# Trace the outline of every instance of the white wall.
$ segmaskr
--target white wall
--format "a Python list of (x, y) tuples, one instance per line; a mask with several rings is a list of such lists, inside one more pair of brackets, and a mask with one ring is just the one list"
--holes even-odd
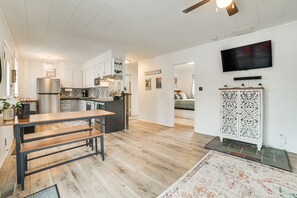
[(131, 115), (133, 116), (138, 115), (138, 64), (136, 63), (130, 63), (125, 65), (125, 70), (126, 74), (130, 74), (131, 78), (130, 77), (131, 83), (131, 94), (132, 92), (131, 101)]
[(182, 64), (184, 65), (175, 65), (174, 68), (174, 77), (178, 78), (177, 79), (177, 89), (179, 89), (186, 93), (188, 96), (192, 96), (192, 91), (191, 93), (192, 87), (193, 76), (195, 72), (195, 68), (194, 65)]
[[(260, 81), (265, 89), (264, 139), (264, 144), (279, 148), (284, 142), (279, 134), (283, 132), (287, 139), (287, 143), (283, 148), (293, 152), (297, 153), (297, 146), (296, 142), (297, 136), (297, 66), (297, 22), (291, 23), (242, 36), (192, 48), (172, 53), (139, 62), (139, 111), (140, 119), (169, 126), (174, 126), (173, 115), (173, 65), (185, 62), (195, 61), (196, 65), (195, 70), (196, 84), (195, 97), (199, 99), (195, 106), (195, 131), (212, 135), (219, 135), (220, 123), (219, 115), (220, 109), (220, 100), (218, 88), (223, 87), (225, 84), (231, 87), (240, 86), (241, 82), (249, 86), (256, 86)], [(259, 42), (265, 40), (272, 40), (273, 60), (273, 67), (264, 69), (223, 73), (222, 70), (220, 51), (224, 49), (231, 48), (243, 45)], [(160, 90), (145, 91), (144, 86), (144, 72), (154, 69), (162, 69), (163, 85), (164, 89)], [(233, 77), (248, 76), (254, 75), (262, 75), (262, 80), (246, 82), (241, 81), (237, 82), (233, 81)], [(198, 86), (203, 87), (203, 91), (198, 91)]]
[(6, 80), (5, 75), (4, 60), (3, 58), (4, 42), (7, 47), (10, 55), (11, 70), (13, 67), (14, 69), (14, 59), (15, 57), (18, 58), (18, 54), (12, 37), (10, 33), (9, 29), (7, 25), (3, 14), (0, 8), (0, 54), (2, 69), (2, 81), (0, 84), (0, 97), (4, 96), (6, 95), (5, 86), (6, 88), (5, 84)]
[[(9, 54), (11, 54), (11, 59), (18, 58), (18, 54), (13, 40), (10, 34), (9, 29), (7, 25), (2, 12), (0, 8), (0, 55), (2, 67), (2, 81), (0, 84), (0, 97), (4, 96), (6, 95), (5, 86), (6, 79), (5, 78), (5, 71), (3, 59), (3, 51), (4, 43), (6, 44), (9, 51)], [(13, 128), (10, 126), (6, 127), (0, 127), (0, 169), (5, 159), (5, 158), (9, 152), (7, 151), (11, 146), (13, 139)], [(11, 68), (14, 68), (14, 60), (11, 60)], [(7, 142), (7, 146), (4, 146), (5, 140), (5, 138)], [(2, 114), (0, 114), (0, 119), (2, 116)]]
[[(27, 98), (28, 97), (32, 98), (36, 98), (37, 97), (36, 92), (36, 79), (38, 78), (45, 77), (45, 74), (43, 69), (43, 65), (44, 61), (42, 60), (22, 59), (22, 60), (19, 64), (19, 74), (20, 72), (19, 78), (20, 76), (19, 83), (19, 96)], [(69, 73), (69, 75), (72, 75), (71, 70), (81, 70), (81, 65), (74, 64), (70, 63), (58, 62), (53, 62), (55, 67), (56, 71), (57, 78), (61, 78)]]

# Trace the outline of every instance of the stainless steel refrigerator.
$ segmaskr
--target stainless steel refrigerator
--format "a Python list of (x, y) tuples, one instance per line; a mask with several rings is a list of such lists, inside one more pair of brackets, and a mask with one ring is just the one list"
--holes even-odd
[(37, 78), (37, 91), (38, 107), (39, 113), (55, 113), (60, 112), (60, 79), (42, 78)]

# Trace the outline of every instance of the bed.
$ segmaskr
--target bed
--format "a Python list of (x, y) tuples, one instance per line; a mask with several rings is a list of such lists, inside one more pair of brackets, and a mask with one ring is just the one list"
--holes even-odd
[(176, 99), (175, 102), (175, 109), (193, 110), (195, 110), (195, 99)]
[[(185, 98), (180, 97), (176, 97), (175, 100), (175, 109), (192, 110), (194, 111), (195, 109), (195, 99), (190, 99), (183, 97)], [(175, 94), (180, 94), (183, 93), (179, 90), (175, 90)]]

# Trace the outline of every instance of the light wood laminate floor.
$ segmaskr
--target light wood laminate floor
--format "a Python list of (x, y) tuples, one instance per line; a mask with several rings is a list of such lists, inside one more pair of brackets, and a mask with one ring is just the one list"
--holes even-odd
[[(100, 156), (94, 156), (87, 158), (26, 177), (25, 182), (25, 191), (20, 191), (16, 188), (14, 197), (23, 197), (57, 183), (60, 194), (63, 197), (138, 197), (156, 197), (179, 178), (209, 151), (203, 147), (214, 137), (205, 135), (194, 133), (192, 127), (177, 124), (172, 128), (136, 120), (130, 122), (130, 129), (125, 132), (118, 132), (105, 135), (105, 140), (106, 158), (103, 163)], [(29, 163), (29, 170), (84, 154), (89, 151), (84, 147), (82, 148), (73, 150), (43, 158)], [(15, 185), (15, 156), (7, 158), (0, 172), (0, 192), (8, 189)], [(294, 171), (297, 172), (297, 154), (289, 154)], [(44, 129), (49, 128), (63, 127), (63, 124), (40, 127)]]
[(194, 128), (194, 120), (192, 119), (185, 118), (175, 117), (174, 119), (174, 123), (178, 125), (186, 125), (191, 127)]

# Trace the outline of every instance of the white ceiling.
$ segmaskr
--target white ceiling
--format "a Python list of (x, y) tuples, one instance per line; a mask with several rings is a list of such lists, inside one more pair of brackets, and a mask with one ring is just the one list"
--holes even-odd
[(184, 9), (198, 2), (197, 0), (0, 0), (0, 6), (3, 12), (20, 55), (26, 58), (38, 58), (45, 59), (49, 56), (55, 57), (70, 62), (82, 63), (110, 49), (122, 50), (127, 52), (127, 57), (135, 61), (191, 47), (210, 42), (215, 38), (219, 40), (235, 36), (240, 34), (278, 25), (292, 21), (297, 20), (297, 0), (235, 0), (240, 12), (230, 18), (224, 8), (216, 12), (215, 0), (187, 14), (181, 13)]

